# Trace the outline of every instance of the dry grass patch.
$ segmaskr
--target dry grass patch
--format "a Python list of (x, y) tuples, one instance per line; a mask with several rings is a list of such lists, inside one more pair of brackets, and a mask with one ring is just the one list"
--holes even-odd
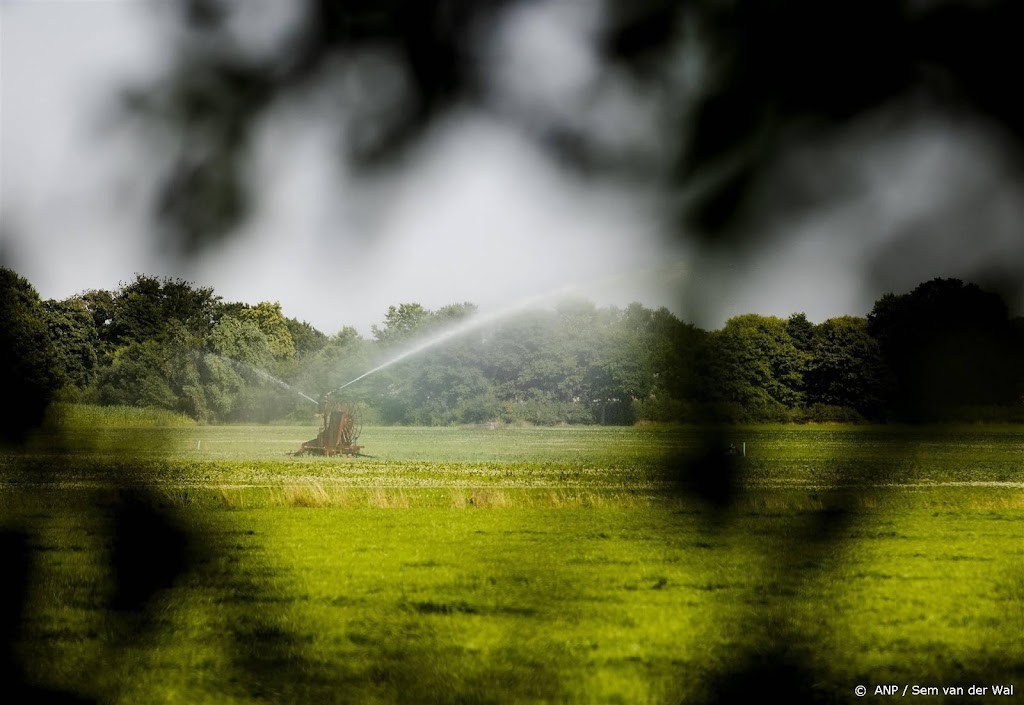
[(283, 491), (286, 505), (295, 507), (316, 508), (334, 506), (334, 499), (321, 483), (284, 486)]
[(489, 489), (473, 489), (468, 500), (468, 504), (477, 508), (506, 508), (517, 505), (511, 499), (506, 491)]
[(991, 497), (987, 497), (973, 501), (969, 504), (972, 509), (1010, 511), (1017, 510), (1024, 510), (1024, 492), (1015, 492), (1005, 496)]
[(449, 503), (452, 508), (462, 509), (466, 508), (468, 501), (467, 492), (461, 488), (451, 488), (449, 491)]
[(376, 487), (368, 494), (367, 501), (368, 506), (378, 508), (399, 508), (406, 509), (410, 507), (410, 500), (405, 491), (399, 488), (390, 488)]
[(243, 509), (250, 508), (251, 504), (247, 499), (245, 494), (241, 488), (221, 486), (216, 490), (220, 504), (225, 508), (230, 509)]

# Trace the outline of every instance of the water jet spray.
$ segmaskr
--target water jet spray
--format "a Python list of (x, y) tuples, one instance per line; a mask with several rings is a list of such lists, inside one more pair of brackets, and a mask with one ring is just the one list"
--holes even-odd
[(543, 302), (564, 296), (573, 290), (573, 287), (565, 286), (547, 293), (526, 298), (515, 304), (489, 313), (475, 315), (448, 328), (434, 334), (430, 337), (415, 344), (381, 364), (334, 389), (331, 393), (337, 392), (371, 375), (407, 358), (500, 319), (533, 307)]
[(289, 391), (294, 393), (315, 404), (321, 404), (317, 400), (294, 388), (285, 382), (267, 372), (256, 367), (234, 359), (211, 353), (211, 355), (236, 367), (244, 369), (254, 373), (263, 379), (271, 382)]

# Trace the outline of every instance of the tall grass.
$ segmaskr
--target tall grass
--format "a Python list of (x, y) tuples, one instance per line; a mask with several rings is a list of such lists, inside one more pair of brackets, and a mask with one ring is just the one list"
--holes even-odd
[(56, 403), (50, 409), (50, 421), (56, 425), (66, 427), (113, 427), (134, 428), (157, 427), (181, 427), (196, 426), (196, 421), (184, 414), (163, 409), (138, 407), (123, 405), (109, 406), (75, 403)]

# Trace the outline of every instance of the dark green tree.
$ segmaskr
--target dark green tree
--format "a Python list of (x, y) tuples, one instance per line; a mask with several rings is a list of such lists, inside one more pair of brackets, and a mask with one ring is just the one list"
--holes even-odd
[[(577, 346), (565, 330), (563, 317), (552, 311), (538, 310), (524, 312), (495, 323), (483, 335), (482, 368), (494, 387), (494, 392), (502, 406), (504, 419), (511, 421), (527, 421), (535, 423), (554, 423), (560, 420), (561, 412), (580, 393), (585, 371), (578, 366)], [(592, 414), (588, 405), (586, 409), (588, 416)]]
[(270, 365), (273, 359), (273, 353), (270, 341), (254, 320), (225, 316), (212, 328), (205, 340), (205, 348), (213, 354), (242, 365), (265, 369)]
[(1011, 353), (1010, 376), (1013, 381), (1013, 390), (1014, 403), (1019, 408), (1024, 406), (1024, 316), (1018, 316), (1011, 319), (1010, 324), (1010, 335), (1011, 339), (1010, 346)]
[(296, 356), (301, 358), (320, 350), (328, 343), (328, 336), (323, 333), (307, 322), (291, 318), (285, 318), (287, 328), (294, 345)]
[(172, 360), (166, 345), (156, 340), (149, 340), (141, 342), (130, 342), (116, 349), (113, 354), (111, 364), (100, 372), (98, 383), (98, 396), (101, 403), (111, 405), (148, 406), (172, 410), (178, 409), (178, 399), (170, 383)]
[(613, 308), (603, 309), (595, 319), (595, 326), (589, 337), (593, 355), (590, 360), (585, 380), (595, 406), (595, 417), (599, 424), (611, 423), (626, 424), (636, 421), (634, 402), (648, 398), (653, 389), (652, 349), (653, 339), (652, 312), (637, 304), (633, 304), (623, 312)]
[(107, 290), (89, 290), (74, 297), (81, 301), (85, 309), (91, 316), (97, 342), (97, 354), (100, 365), (109, 365), (114, 346), (114, 338), (112, 325), (113, 321), (115, 304), (115, 294)]
[(153, 340), (165, 340), (169, 337), (171, 322), (176, 322), (192, 334), (203, 336), (213, 327), (219, 297), (215, 296), (212, 288), (197, 287), (181, 279), (165, 279), (144, 275), (138, 275), (134, 281), (124, 286), (114, 295), (109, 320), (109, 340), (116, 346)]
[(44, 303), (47, 325), (49, 329), (54, 349), (54, 371), (61, 381), (62, 386), (82, 392), (95, 383), (99, 362), (99, 336), (94, 323), (94, 319), (82, 298), (73, 297), (62, 301), (49, 300)]
[(465, 341), (453, 341), (442, 348), (433, 350), (406, 370), (408, 377), (404, 385), (407, 406), (406, 413), (409, 422), (419, 425), (448, 425), (458, 423), (481, 423), (498, 418), (499, 405), (494, 395), (490, 382), (483, 373), (478, 363), (479, 358), (473, 344), (469, 344)]
[(902, 295), (887, 294), (877, 301), (868, 317), (868, 330), (878, 341), (885, 360), (895, 377), (893, 404), (895, 411), (904, 418), (924, 420), (954, 416), (970, 407), (988, 405), (1008, 405), (1015, 401), (1013, 333), (1006, 306), (999, 296), (956, 279), (933, 279)]
[(265, 336), (269, 344), (274, 360), (287, 360), (293, 358), (296, 353), (296, 347), (291, 335), (289, 325), (279, 302), (270, 302), (264, 301), (252, 306), (245, 305), (236, 313), (240, 319), (254, 323)]
[(877, 341), (869, 333), (867, 320), (861, 317), (845, 316), (827, 320), (815, 328), (810, 366), (806, 376), (808, 405), (818, 404), (853, 409), (865, 418), (878, 419), (884, 415), (887, 390), (890, 383), (889, 373)]
[(796, 348), (804, 352), (810, 352), (814, 347), (815, 328), (814, 324), (809, 321), (805, 313), (801, 312), (790, 315), (786, 322), (786, 331)]
[(53, 396), (63, 381), (58, 371), (57, 356), (48, 322), (46, 310), (37, 292), (28, 281), (9, 268), (0, 267), (0, 385), (5, 399), (0, 440), (7, 442), (21, 442), (29, 430), (40, 425)]
[(786, 322), (776, 317), (747, 314), (730, 319), (722, 330), (711, 333), (705, 353), (703, 398), (712, 402), (724, 402), (735, 405), (741, 420), (783, 420), (788, 418), (788, 411), (804, 404), (803, 373), (806, 359), (788, 334)]
[(653, 388), (645, 418), (663, 421), (700, 421), (693, 412), (694, 404), (700, 401), (702, 388), (702, 367), (705, 356), (703, 351), (708, 342), (709, 334), (693, 325), (680, 320), (663, 306), (651, 314), (651, 345), (650, 350)]
[(418, 303), (403, 303), (396, 306), (389, 306), (382, 326), (372, 325), (371, 330), (376, 341), (380, 344), (386, 346), (408, 341), (417, 334), (422, 332), (431, 317), (431, 312)]
[(263, 376), (273, 361), (273, 356), (268, 339), (254, 321), (224, 315), (206, 337), (204, 343), (205, 354), (198, 366), (207, 406), (212, 417), (218, 420), (250, 420), (249, 411), (258, 404), (258, 391), (267, 385)]

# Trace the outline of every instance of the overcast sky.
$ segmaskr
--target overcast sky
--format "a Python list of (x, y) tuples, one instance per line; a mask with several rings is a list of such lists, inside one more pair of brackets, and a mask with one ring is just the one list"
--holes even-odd
[[(881, 293), (906, 290), (933, 276), (980, 278), (1009, 286), (1014, 311), (1024, 312), (1024, 232), (1021, 188), (1004, 161), (1000, 137), (981, 121), (949, 120), (897, 106), (857, 122), (841, 140), (811, 145), (778, 166), (779, 178), (812, 188), (830, 178), (852, 187), (814, 200), (814, 207), (758, 221), (758, 248), (706, 256), (667, 231), (656, 194), (577, 180), (526, 137), (492, 114), (462, 112), (438, 123), (395, 177), (367, 183), (333, 160), (338, 131), (330, 115), (285, 108), (274, 109), (259, 132), (250, 169), (263, 194), (250, 220), (235, 236), (188, 262), (172, 257), (151, 235), (152, 173), (144, 144), (120, 117), (114, 101), (118, 87), (156, 80), (171, 54), (168, 29), (138, 1), (0, 2), (0, 261), (25, 275), (45, 298), (61, 298), (93, 288), (115, 289), (138, 273), (183, 277), (213, 288), (228, 301), (280, 301), (286, 313), (329, 333), (352, 324), (366, 335), (390, 305), (416, 301), (430, 308), (467, 300), (491, 311), (568, 285), (599, 304), (664, 306), (706, 327), (718, 327), (731, 315), (750, 312), (783, 316), (803, 310), (815, 321), (842, 314), (865, 315)], [(504, 25), (490, 57), (499, 104), (533, 110), (549, 119), (578, 119), (572, 97), (594, 81), (600, 69), (589, 41), (600, 18), (597, 2), (560, 1), (529, 4)], [(650, 134), (641, 105), (621, 89), (605, 102), (603, 129), (610, 139), (640, 141)], [(760, 196), (765, 204), (774, 199), (770, 183)]]

